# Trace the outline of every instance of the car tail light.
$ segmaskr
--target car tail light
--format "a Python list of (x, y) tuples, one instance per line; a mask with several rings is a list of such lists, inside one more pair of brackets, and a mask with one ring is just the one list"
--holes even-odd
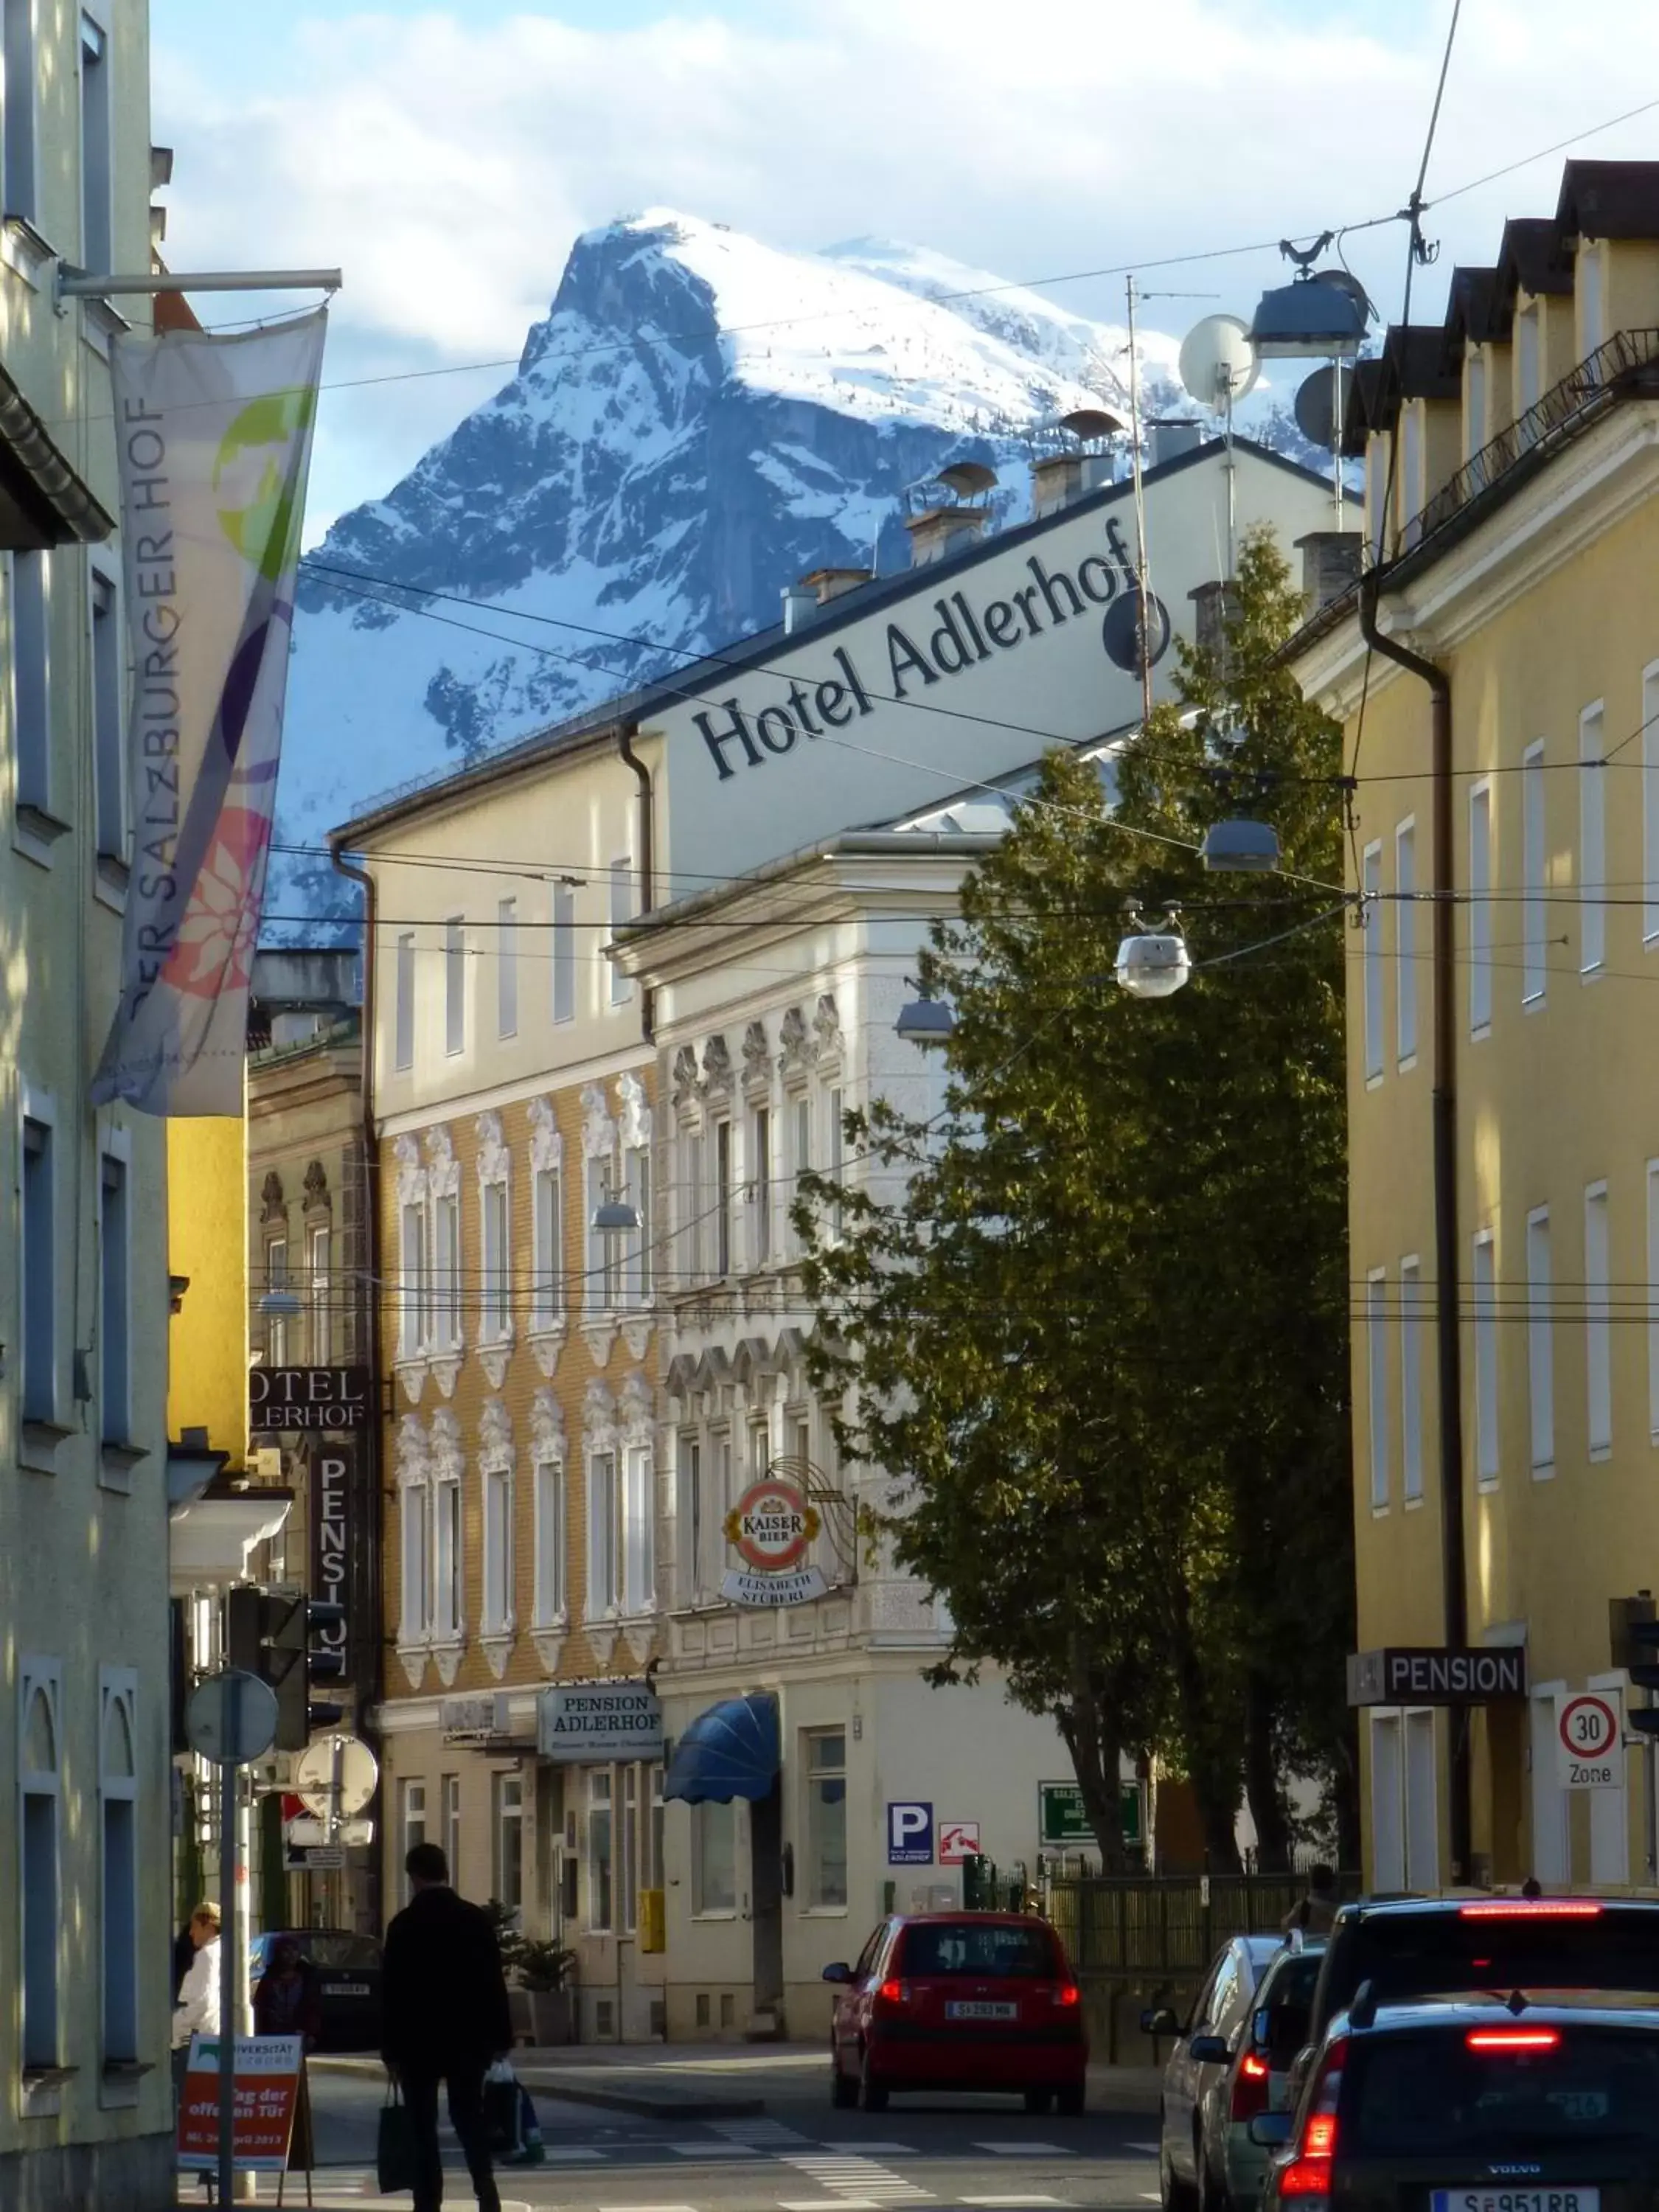
[(1340, 2098), (1346, 2043), (1340, 2040), (1328, 2046), (1313, 2087), (1301, 2141), (1291, 2162), (1278, 2174), (1277, 2185), (1280, 2197), (1327, 2197), (1330, 2191), (1338, 2136), (1336, 2110)]
[(1231, 2094), (1230, 2119), (1235, 2123), (1244, 2123), (1268, 2110), (1271, 2069), (1267, 2061), (1253, 2051), (1247, 2051), (1241, 2058), (1234, 2075)]
[(1466, 2033), (1466, 2048), (1474, 2052), (1533, 2052), (1559, 2050), (1562, 2039), (1559, 2031), (1551, 2027), (1473, 2029)]
[(890, 1977), (881, 1984), (877, 1992), (878, 2004), (887, 2008), (896, 2008), (908, 2004), (910, 1997), (910, 1986), (909, 1982)]
[(1588, 1899), (1492, 1899), (1462, 1905), (1459, 1917), (1468, 1920), (1513, 1919), (1589, 1919), (1601, 1917), (1604, 1908), (1600, 1902)]
[(1062, 1982), (1056, 1986), (1051, 1993), (1054, 2003), (1060, 2008), (1076, 2008), (1080, 2002), (1080, 1988), (1075, 1982)]

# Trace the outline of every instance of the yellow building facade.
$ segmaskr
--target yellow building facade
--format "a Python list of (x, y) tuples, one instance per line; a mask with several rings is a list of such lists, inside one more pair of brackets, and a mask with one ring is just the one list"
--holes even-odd
[[(1360, 1711), (1368, 1881), (1379, 1890), (1522, 1881), (1618, 1888), (1653, 1885), (1651, 1759), (1614, 1743), (1601, 1787), (1583, 1787), (1560, 1741), (1569, 1699), (1631, 1698), (1608, 1621), (1610, 1601), (1659, 1587), (1659, 1107), (1647, 1023), (1659, 960), (1659, 165), (1569, 163), (1554, 216), (1506, 227), (1494, 267), (1455, 271), (1446, 325), (1390, 333), (1382, 362), (1362, 365), (1348, 430), (1365, 443), (1377, 643), (1353, 596), (1315, 617), (1294, 647), (1303, 686), (1345, 720), (1353, 818), (1348, 890), (1362, 895), (1347, 963), (1354, 1473), (1360, 1648), (1525, 1650), (1526, 1693), (1450, 1705), (1410, 1685)], [(1434, 1133), (1437, 1109), (1451, 1121), (1456, 1425), (1442, 1437)], [(1436, 770), (1431, 672), (1396, 663), (1390, 645), (1429, 664), (1449, 685), (1449, 749)], [(1435, 959), (1436, 906), (1452, 914), (1450, 960)], [(1462, 1534), (1463, 1626), (1445, 1571)]]

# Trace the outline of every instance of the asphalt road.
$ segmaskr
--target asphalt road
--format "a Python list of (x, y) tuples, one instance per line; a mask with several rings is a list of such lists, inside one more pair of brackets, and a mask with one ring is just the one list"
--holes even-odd
[[(1015, 2100), (990, 2097), (898, 2097), (880, 2116), (836, 2111), (810, 2078), (787, 2099), (769, 2098), (766, 2117), (725, 2121), (645, 2119), (536, 2094), (547, 2162), (499, 2172), (504, 2205), (574, 2212), (1097, 2212), (1099, 2207), (1139, 2212), (1158, 2201), (1154, 2120), (1096, 2112), (1074, 2120), (1027, 2115)], [(313, 2187), (318, 2206), (408, 2206), (408, 2197), (380, 2197), (374, 2177), (374, 2138), (382, 2090), (372, 2076), (315, 2070), (312, 2077), (319, 2164)], [(446, 2137), (447, 2203), (465, 2208), (472, 2197), (456, 2144)], [(285, 2204), (305, 2204), (303, 2177), (288, 2177)], [(274, 2178), (260, 2177), (259, 2201), (274, 2200)]]

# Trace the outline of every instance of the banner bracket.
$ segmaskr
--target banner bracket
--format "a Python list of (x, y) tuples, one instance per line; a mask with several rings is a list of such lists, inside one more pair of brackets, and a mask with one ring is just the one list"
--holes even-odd
[(343, 273), (339, 268), (276, 270), (215, 270), (193, 273), (91, 273), (64, 260), (58, 261), (54, 291), (58, 303), (70, 298), (108, 298), (115, 296), (174, 295), (195, 291), (235, 292), (275, 290), (321, 289), (332, 294), (343, 288)]

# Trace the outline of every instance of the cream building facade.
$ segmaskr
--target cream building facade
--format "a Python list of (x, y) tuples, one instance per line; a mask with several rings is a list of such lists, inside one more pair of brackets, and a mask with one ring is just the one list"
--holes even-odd
[[(1348, 1024), (1356, 1529), (1361, 1648), (1468, 1646), (1526, 1655), (1527, 1693), (1456, 1708), (1408, 1693), (1361, 1711), (1369, 1881), (1377, 1888), (1432, 1889), (1455, 1881), (1653, 1887), (1652, 1755), (1614, 1741), (1605, 1788), (1575, 1787), (1559, 1732), (1569, 1698), (1634, 1699), (1608, 1624), (1610, 1601), (1659, 1587), (1659, 1133), (1644, 1038), (1659, 952), (1659, 624), (1650, 586), (1659, 544), (1659, 165), (1571, 161), (1553, 215), (1506, 225), (1493, 266), (1454, 271), (1446, 323), (1390, 334), (1382, 362), (1364, 365), (1349, 428), (1365, 445), (1380, 633), (1419, 665), (1368, 649), (1352, 599), (1319, 616), (1297, 643), (1301, 683), (1344, 719), (1357, 781), (1350, 890), (1365, 896), (1364, 927), (1351, 939)], [(1436, 1111), (1450, 1121), (1449, 1274), (1437, 1268), (1433, 1161)], [(1444, 683), (1449, 725), (1444, 775), (1433, 776), (1434, 682)], [(1437, 991), (1435, 896), (1453, 931)], [(1443, 1426), (1443, 1374), (1457, 1394)], [(1450, 1329), (1437, 1334), (1443, 1284)]]
[(7, 1917), (0, 1982), (0, 2201), (102, 2207), (161, 2201), (172, 2190), (167, 1956), (169, 1895), (163, 1878), (169, 1855), (166, 1181), (161, 1127), (120, 1109), (89, 1109), (87, 1087), (118, 998), (122, 910), (131, 848), (124, 760), (125, 672), (108, 344), (121, 319), (104, 301), (53, 303), (58, 258), (102, 271), (149, 268), (151, 247), (148, 21), (142, 0), (42, 0), (9, 15), (0, 116), (0, 1894)]

